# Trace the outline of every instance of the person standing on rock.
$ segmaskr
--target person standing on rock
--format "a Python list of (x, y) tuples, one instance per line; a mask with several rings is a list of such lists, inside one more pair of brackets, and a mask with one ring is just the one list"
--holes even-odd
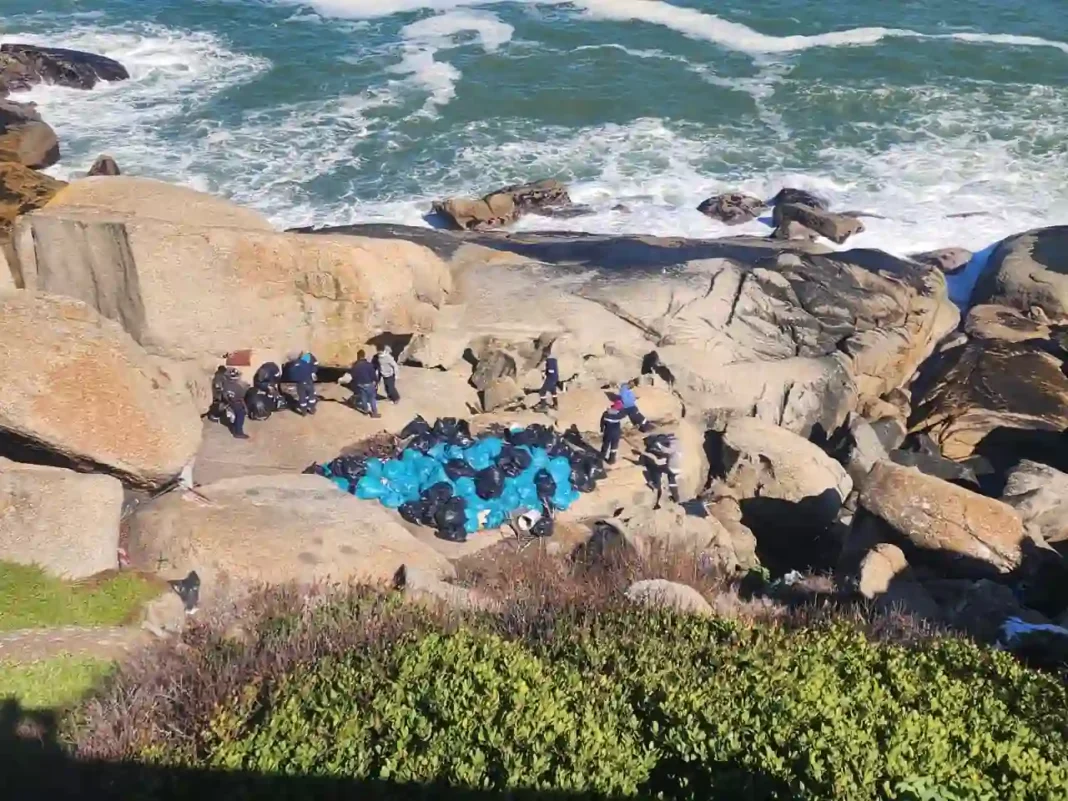
[(283, 379), (295, 385), (297, 396), (297, 405), (296, 412), (301, 415), (315, 414), (317, 402), (315, 387), (316, 373), (318, 363), (313, 354), (304, 351), (294, 354), (290, 354), (283, 368)]
[(637, 399), (633, 391), (632, 382), (628, 382), (621, 385), (619, 393), (619, 399), (622, 403), (623, 409), (633, 425), (643, 432), (648, 431), (649, 425), (647, 420), (638, 408), (637, 403)]
[(546, 349), (546, 356), (544, 370), (544, 379), (543, 384), (539, 392), (540, 398), (539, 405), (544, 407), (548, 405), (548, 399), (551, 395), (551, 405), (553, 409), (558, 409), (559, 376), (559, 368), (557, 358), (551, 354), (551, 349)]
[(384, 386), (386, 394), (390, 401), (395, 404), (400, 401), (400, 396), (396, 386), (396, 382), (399, 366), (392, 354), (392, 348), (388, 345), (381, 345), (374, 359), (374, 365), (378, 375)]
[[(249, 388), (240, 378), (240, 374), (236, 367), (226, 368), (220, 367), (216, 374), (218, 380), (221, 417), (226, 419), (233, 437), (239, 439), (250, 439), (243, 429), (247, 413), (244, 399)], [(216, 382), (213, 378), (213, 395), (216, 387)]]
[(376, 386), (378, 374), (373, 365), (367, 360), (365, 351), (361, 349), (357, 354), (357, 359), (353, 364), (349, 372), (350, 378), (349, 382), (355, 393), (355, 402), (358, 409), (374, 418), (380, 417), (377, 406), (377, 391)]
[(622, 425), (627, 416), (621, 401), (615, 400), (603, 414), (600, 421), (600, 428), (602, 435), (601, 459), (608, 465), (615, 464), (617, 452), (622, 436)]
[(654, 510), (660, 508), (663, 494), (663, 481), (666, 476), (670, 497), (675, 504), (680, 503), (678, 479), (682, 469), (682, 455), (681, 444), (674, 433), (648, 437), (645, 442), (646, 448), (644, 456), (649, 466), (653, 488), (658, 492)]

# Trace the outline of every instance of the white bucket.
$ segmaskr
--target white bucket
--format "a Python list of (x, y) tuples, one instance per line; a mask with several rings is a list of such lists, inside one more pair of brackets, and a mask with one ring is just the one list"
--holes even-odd
[(516, 524), (519, 530), (525, 533), (530, 531), (534, 525), (544, 514), (538, 510), (529, 510), (518, 516)]

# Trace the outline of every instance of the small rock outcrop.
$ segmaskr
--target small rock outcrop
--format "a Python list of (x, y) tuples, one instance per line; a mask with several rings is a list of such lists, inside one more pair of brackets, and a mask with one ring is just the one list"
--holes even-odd
[(24, 90), (39, 84), (50, 84), (79, 89), (93, 89), (99, 81), (122, 81), (130, 77), (125, 67), (115, 60), (87, 52), (17, 43), (0, 44), (0, 89), (9, 92)]
[(668, 609), (683, 613), (701, 615), (710, 615), (714, 612), (707, 600), (695, 589), (687, 585), (662, 579), (636, 581), (626, 590), (626, 596), (630, 601), (648, 607)]
[(905, 550), (910, 561), (920, 559), (936, 564), (950, 574), (971, 577), (1010, 572), (1021, 565), (1026, 537), (1022, 522), (1012, 508), (1002, 502), (988, 498), (913, 469), (888, 462), (881, 462), (875, 466), (861, 490), (859, 503), (862, 508), (885, 523), (894, 534), (896, 543)]
[(998, 340), (1006, 342), (1025, 342), (1029, 340), (1046, 340), (1050, 338), (1052, 331), (1048, 320), (1005, 306), (985, 304), (971, 307), (964, 322), (964, 330), (969, 336), (984, 340)]
[(838, 244), (843, 244), (850, 236), (865, 231), (863, 223), (857, 218), (849, 215), (837, 214), (797, 203), (782, 203), (775, 206), (773, 220), (776, 226), (789, 222), (795, 222)]
[(1024, 460), (1008, 474), (1005, 488), (1001, 500), (1014, 508), (1028, 530), (1042, 537), (1048, 543), (1068, 542), (1068, 475), (1045, 464)]
[(526, 213), (540, 213), (551, 214), (553, 210), (568, 208), (572, 204), (567, 188), (555, 179), (506, 187), (490, 193), (479, 199), (463, 198), (452, 198), (433, 203), (431, 212), (442, 217), (458, 230), (484, 230), (502, 227), (513, 223)]
[(806, 190), (787, 187), (780, 190), (770, 201), (770, 205), (777, 206), (788, 204), (793, 204), (805, 206), (815, 209), (824, 210), (828, 209), (828, 204), (825, 200)]
[(730, 225), (735, 225), (745, 223), (757, 218), (759, 214), (765, 207), (765, 203), (760, 199), (743, 193), (733, 192), (711, 197), (702, 202), (696, 209), (702, 214)]
[(391, 582), (404, 564), (439, 577), (452, 575), (452, 569), (445, 557), (407, 531), (398, 517), (377, 504), (367, 504), (337, 489), (329, 480), (313, 475), (254, 476), (221, 481), (200, 487), (196, 492), (172, 492), (138, 509), (130, 519), (128, 554), (133, 567), (161, 573), (166, 577), (182, 577), (194, 569), (202, 580), (201, 597), (208, 598), (261, 583), (367, 580), (373, 582)]
[(166, 364), (145, 352), (114, 322), (104, 318), (88, 305), (74, 299), (23, 291), (0, 296), (0, 361), (4, 373), (0, 388), (0, 431), (77, 463), (104, 469), (137, 484), (156, 486), (168, 483), (192, 460), (200, 440), (201, 416), (184, 384), (169, 372)]
[(971, 299), (973, 304), (999, 304), (1025, 311), (1036, 305), (1054, 320), (1068, 317), (1068, 226), (1055, 226), (1022, 233), (1004, 240), (997, 246), (991, 255), (986, 269), (976, 285)]
[(28, 213), (45, 205), (67, 184), (17, 162), (0, 160), (0, 250), (4, 250), (16, 286), (22, 287), (21, 275), (11, 240), (14, 222), (17, 217)]
[(37, 169), (43, 169), (54, 165), (60, 158), (59, 144), (53, 129), (43, 121), (33, 105), (0, 100), (0, 162), (13, 162)]
[(94, 162), (87, 173), (86, 177), (103, 176), (119, 176), (121, 173), (120, 168), (114, 158), (108, 155), (100, 155)]
[(959, 272), (967, 266), (973, 255), (971, 251), (961, 248), (944, 248), (936, 250), (912, 254), (909, 258), (921, 264), (936, 268), (949, 275)]
[(19, 463), (0, 459), (0, 560), (28, 565), (37, 565), (51, 575), (66, 579), (81, 579), (116, 567), (124, 489), (119, 481), (109, 476), (80, 473), (60, 468)]

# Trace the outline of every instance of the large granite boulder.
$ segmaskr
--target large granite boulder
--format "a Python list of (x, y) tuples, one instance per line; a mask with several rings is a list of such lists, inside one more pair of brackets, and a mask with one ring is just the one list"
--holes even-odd
[(1050, 543), (1068, 542), (1068, 475), (1048, 465), (1024, 460), (1008, 474), (1005, 488), (1001, 500), (1014, 508), (1028, 530)]
[(220, 481), (191, 492), (172, 492), (138, 509), (130, 519), (128, 553), (132, 566), (171, 578), (182, 577), (194, 569), (202, 579), (202, 595), (209, 598), (240, 591), (249, 585), (359, 580), (389, 583), (404, 564), (441, 577), (453, 573), (448, 560), (429, 545), (416, 540), (400, 523), (400, 518), (377, 503), (361, 501), (337, 488), (326, 479), (311, 475), (256, 476)]
[(19, 163), (0, 160), (0, 249), (3, 253), (8, 264), (8, 269), (16, 286), (22, 287), (21, 273), (11, 241), (12, 229), (16, 218), (43, 206), (66, 184)]
[(1055, 226), (1022, 233), (1004, 240), (993, 251), (983, 274), (976, 285), (972, 297), (972, 302), (978, 304), (999, 304), (1025, 311), (1036, 305), (1055, 321), (1068, 317), (1068, 226)]
[(1052, 330), (1044, 314), (1039, 309), (1039, 315), (1034, 315), (1005, 306), (985, 304), (975, 306), (970, 309), (964, 323), (965, 333), (974, 338), (984, 340), (998, 340), (1006, 342), (1023, 342), (1031, 340), (1046, 340), (1050, 338)]
[(6, 92), (24, 90), (38, 84), (51, 84), (80, 89), (93, 89), (99, 81), (118, 81), (128, 79), (130, 74), (120, 63), (104, 56), (78, 51), (17, 43), (0, 44), (0, 96)]
[(1024, 448), (1057, 449), (1061, 432), (1068, 427), (1068, 383), (1063, 364), (1045, 341), (1008, 342), (993, 340), (976, 340), (943, 354), (918, 389), (918, 400), (909, 424), (912, 431), (928, 433), (938, 444), (946, 457), (957, 460), (964, 459), (977, 452), (1000, 461), (1000, 453), (1006, 451), (1014, 453)]
[(242, 348), (312, 351), (324, 365), (349, 365), (366, 341), (384, 331), (411, 333), (427, 329), (451, 287), (451, 275), (443, 262), (428, 250), (408, 241), (276, 233), (255, 213), (188, 189), (147, 180), (122, 176), (87, 178), (74, 182), (46, 207), (19, 220), (15, 250), (26, 287), (81, 298), (120, 324), (146, 349), (174, 360), (214, 363), (225, 353)]
[(432, 213), (439, 215), (459, 230), (483, 230), (501, 227), (514, 222), (525, 213), (550, 213), (555, 209), (569, 206), (571, 201), (565, 186), (554, 180), (546, 180), (537, 182), (506, 187), (495, 191), (479, 199), (463, 198), (453, 198), (433, 203)]
[(49, 574), (66, 579), (84, 578), (116, 567), (124, 489), (119, 481), (109, 476), (79, 473), (65, 469), (12, 462), (0, 458), (0, 560), (40, 567)]
[(53, 129), (43, 121), (33, 105), (0, 100), (0, 162), (14, 162), (38, 169), (46, 168), (56, 163), (60, 156), (59, 144)]
[(972, 577), (1011, 572), (1021, 565), (1028, 540), (1021, 520), (1010, 506), (910, 468), (882, 461), (875, 466), (862, 487), (859, 500), (860, 507), (883, 522), (886, 535), (904, 550), (911, 563), (918, 564), (922, 561), (963, 577)]
[(0, 430), (28, 447), (42, 447), (78, 464), (106, 469), (134, 483), (152, 486), (170, 482), (194, 456), (200, 440), (201, 420), (188, 390), (163, 361), (151, 357), (114, 322), (106, 319), (82, 301), (24, 291), (0, 295), (0, 362), (3, 366), (3, 379), (0, 383)]
[(757, 218), (766, 205), (763, 200), (743, 193), (732, 192), (711, 197), (702, 202), (696, 209), (702, 214), (730, 225), (735, 225), (745, 223)]
[(690, 586), (662, 579), (635, 581), (626, 591), (626, 597), (632, 602), (646, 607), (668, 609), (682, 613), (700, 615), (711, 615), (714, 611), (708, 602), (697, 590)]

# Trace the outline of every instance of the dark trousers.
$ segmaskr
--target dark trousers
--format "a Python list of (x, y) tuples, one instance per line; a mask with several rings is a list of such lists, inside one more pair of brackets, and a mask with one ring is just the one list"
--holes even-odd
[(604, 432), (601, 454), (602, 459), (609, 464), (615, 463), (617, 451), (621, 440), (621, 428), (609, 428)]
[(676, 503), (680, 503), (680, 498), (677, 474), (666, 467), (656, 467), (654, 471), (657, 495), (656, 506), (659, 507), (662, 499), (663, 489), (663, 479), (666, 475), (669, 494), (672, 500)]
[(551, 395), (552, 399), (552, 403), (555, 408), (558, 404), (559, 381), (555, 378), (546, 378), (539, 392), (540, 397), (543, 402)]
[(295, 384), (297, 394), (298, 408), (305, 411), (314, 411), (316, 397), (315, 387), (314, 383), (308, 382), (303, 382)]
[(400, 396), (396, 386), (396, 376), (383, 376), (382, 379), (386, 394), (390, 401), (396, 403), (400, 401)]
[(236, 436), (244, 434), (243, 428), (247, 414), (244, 403), (236, 403), (229, 406), (233, 414), (234, 418), (229, 427), (232, 434)]
[(640, 430), (644, 430), (648, 423), (648, 421), (640, 411), (636, 405), (624, 410), (632, 424)]
[(374, 384), (360, 384), (356, 386), (357, 396), (357, 403), (361, 406), (363, 410), (373, 415), (378, 415), (377, 402), (377, 392)]

